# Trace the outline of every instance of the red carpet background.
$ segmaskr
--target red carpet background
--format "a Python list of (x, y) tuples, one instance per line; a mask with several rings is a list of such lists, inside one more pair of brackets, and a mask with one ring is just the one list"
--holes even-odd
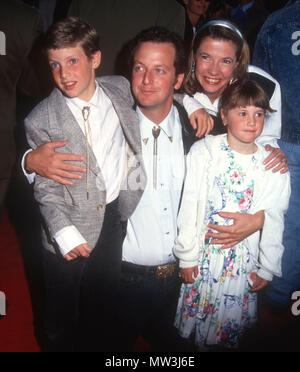
[[(33, 312), (29, 286), (25, 271), (23, 259), (20, 248), (20, 243), (16, 235), (15, 229), (12, 225), (7, 213), (5, 212), (0, 221), (0, 291), (5, 293), (7, 302), (7, 315), (0, 319), (0, 352), (40, 352), (41, 350), (36, 338)], [(135, 347), (135, 352), (149, 351), (147, 343), (140, 337)]]
[[(42, 339), (41, 335), (43, 310), (42, 306), (43, 300), (42, 273), (40, 256), (41, 244), (39, 240), (40, 232), (40, 221), (38, 211), (32, 198), (32, 191), (22, 176), (15, 179), (11, 186), (7, 202), (7, 209), (3, 214), (0, 220), (0, 291), (5, 293), (7, 301), (7, 315), (0, 319), (0, 352), (41, 352)], [(244, 351), (300, 351), (300, 316), (296, 317), (289, 313), (284, 316), (274, 316), (260, 305), (259, 311), (260, 317), (260, 326), (246, 341), (244, 345)], [(148, 345), (140, 337), (134, 351), (149, 351)]]
[(0, 291), (5, 292), (7, 303), (7, 315), (0, 320), (0, 352), (36, 352), (41, 351), (34, 335), (34, 325), (32, 307), (29, 288), (25, 273), (22, 255), (21, 255), (19, 242), (16, 236), (15, 230), (9, 220), (7, 213), (4, 213), (1, 219), (0, 226)]
[[(0, 318), (0, 352), (42, 352), (42, 337), (43, 307), (42, 268), (40, 256), (41, 247), (40, 236), (40, 221), (37, 208), (32, 198), (32, 191), (22, 176), (17, 176), (12, 182), (7, 200), (7, 207), (0, 220), (0, 292), (5, 292), (7, 303), (6, 315)], [(148, 344), (140, 337), (135, 346), (135, 352), (149, 351)]]

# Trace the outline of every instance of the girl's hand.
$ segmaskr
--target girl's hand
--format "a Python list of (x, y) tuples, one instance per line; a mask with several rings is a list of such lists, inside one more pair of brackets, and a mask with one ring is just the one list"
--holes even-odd
[(270, 145), (266, 145), (265, 147), (266, 151), (270, 151), (270, 155), (265, 159), (264, 164), (268, 166), (266, 166), (266, 170), (270, 170), (271, 168), (274, 173), (280, 171), (281, 174), (286, 173), (289, 169), (286, 157), (285, 155), (280, 148), (274, 148)]
[(198, 266), (196, 266), (194, 267), (182, 269), (180, 271), (182, 280), (186, 283), (192, 284), (195, 282), (195, 278), (197, 278), (199, 271)]
[(250, 274), (250, 278), (253, 282), (252, 288), (251, 288), (250, 292), (256, 292), (266, 287), (269, 283), (270, 282), (260, 277), (254, 272), (253, 272), (251, 273)]
[(193, 130), (197, 130), (196, 135), (199, 138), (210, 133), (212, 130), (214, 126), (214, 121), (210, 115), (204, 110), (206, 109), (198, 109), (197, 111), (193, 112), (190, 116), (190, 120), (191, 126), (195, 129)]

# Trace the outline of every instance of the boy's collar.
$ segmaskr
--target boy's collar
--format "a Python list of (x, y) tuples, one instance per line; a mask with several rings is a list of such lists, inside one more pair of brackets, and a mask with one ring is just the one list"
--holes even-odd
[(90, 106), (94, 107), (99, 108), (99, 105), (101, 97), (101, 89), (99, 84), (96, 79), (95, 82), (95, 91), (91, 99), (88, 101), (81, 100), (80, 98), (76, 97), (72, 98), (66, 97), (66, 100), (72, 104), (76, 106), (82, 110), (84, 106)]

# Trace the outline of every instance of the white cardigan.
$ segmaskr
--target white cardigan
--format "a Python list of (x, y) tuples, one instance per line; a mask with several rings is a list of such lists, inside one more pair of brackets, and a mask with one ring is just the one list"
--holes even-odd
[[(205, 217), (206, 205), (209, 191), (213, 184), (215, 174), (214, 170), (223, 155), (219, 150), (221, 143), (226, 135), (208, 136), (193, 145), (187, 157), (187, 172), (181, 206), (178, 219), (178, 236), (173, 253), (179, 258), (180, 267), (185, 268), (197, 266), (201, 252), (204, 248), (205, 229), (208, 223)], [(253, 234), (247, 238), (251, 255), (256, 265), (250, 271), (257, 271), (258, 275), (267, 280), (272, 280), (273, 275), (281, 276), (281, 259), (284, 248), (282, 244), (282, 239), (284, 224), (284, 215), (288, 207), (290, 192), (290, 173), (283, 174), (266, 171), (262, 163), (268, 154), (260, 144), (254, 156), (258, 159), (258, 165), (251, 170), (254, 181), (254, 193), (252, 205), (249, 213), (254, 214), (262, 209), (265, 213), (265, 219), (263, 229)]]

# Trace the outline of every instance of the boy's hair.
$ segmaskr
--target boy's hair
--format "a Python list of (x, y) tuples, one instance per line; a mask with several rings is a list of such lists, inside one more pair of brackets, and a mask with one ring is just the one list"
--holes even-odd
[(89, 24), (77, 17), (67, 17), (51, 26), (46, 33), (45, 38), (44, 48), (46, 52), (51, 49), (59, 49), (63, 48), (74, 47), (79, 44), (83, 49), (86, 55), (90, 59), (94, 53), (100, 50), (100, 39), (98, 34), (94, 27), (90, 26)]
[(227, 87), (223, 93), (219, 103), (219, 109), (227, 112), (231, 109), (238, 107), (245, 107), (248, 105), (250, 105), (262, 108), (266, 112), (274, 112), (269, 103), (269, 98), (264, 90), (256, 81), (252, 80), (248, 77), (244, 78), (246, 79), (236, 81)]
[(186, 55), (184, 43), (181, 37), (175, 33), (166, 29), (163, 27), (152, 27), (142, 31), (132, 40), (130, 44), (129, 64), (130, 70), (134, 63), (134, 58), (136, 51), (141, 44), (146, 42), (159, 43), (169, 43), (173, 45), (176, 53), (175, 57), (174, 66), (176, 71), (176, 75), (178, 75), (186, 72), (187, 66)]

